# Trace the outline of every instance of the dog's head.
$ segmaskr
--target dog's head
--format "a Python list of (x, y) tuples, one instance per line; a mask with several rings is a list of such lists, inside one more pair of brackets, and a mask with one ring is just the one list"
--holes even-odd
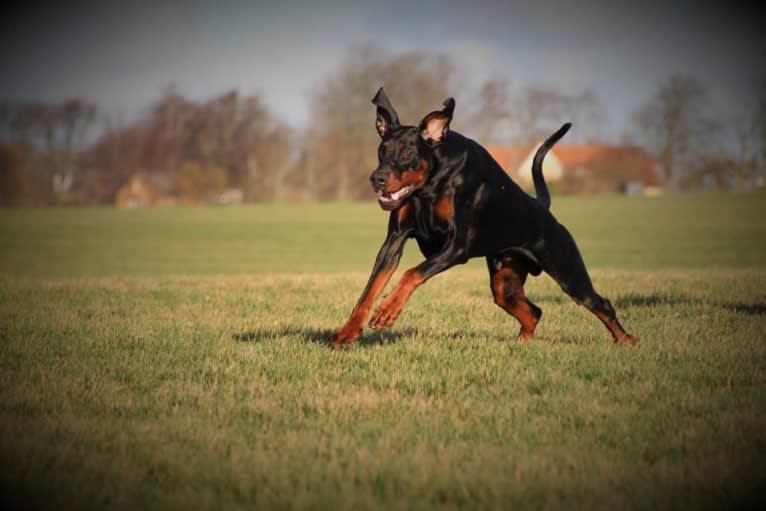
[(445, 140), (455, 107), (455, 100), (451, 97), (444, 101), (444, 109), (432, 112), (425, 116), (417, 127), (400, 125), (397, 113), (381, 88), (371, 102), (377, 106), (375, 127), (381, 139), (378, 151), (379, 164), (370, 177), (371, 184), (378, 194), (378, 201), (382, 209), (389, 211), (395, 209), (404, 203), (413, 193), (424, 185), (434, 164), (433, 150)]

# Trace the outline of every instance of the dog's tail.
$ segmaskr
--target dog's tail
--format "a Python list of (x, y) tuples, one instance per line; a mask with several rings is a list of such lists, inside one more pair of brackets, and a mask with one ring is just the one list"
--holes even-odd
[(536, 197), (539, 203), (543, 205), (546, 209), (550, 209), (551, 199), (550, 194), (544, 179), (542, 165), (544, 158), (547, 153), (553, 146), (557, 142), (564, 136), (571, 127), (571, 123), (567, 122), (557, 131), (546, 140), (538, 149), (534, 157), (532, 167), (532, 174)]

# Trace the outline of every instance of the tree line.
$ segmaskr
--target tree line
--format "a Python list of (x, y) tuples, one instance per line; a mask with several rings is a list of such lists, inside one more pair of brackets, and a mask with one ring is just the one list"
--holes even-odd
[[(230, 188), (241, 189), (246, 202), (299, 199), (328, 200), (362, 199), (371, 195), (367, 177), (376, 164), (376, 142), (370, 98), (379, 85), (384, 83), (404, 122), (413, 124), (460, 88), (454, 62), (446, 55), (417, 51), (389, 53), (368, 44), (352, 49), (336, 74), (324, 80), (310, 93), (308, 125), (299, 131), (277, 117), (259, 95), (242, 96), (234, 90), (202, 101), (193, 101), (169, 87), (141, 119), (123, 126), (107, 122), (97, 138), (89, 136), (102, 121), (97, 106), (79, 98), (55, 103), (0, 103), (0, 205), (109, 204), (128, 177), (138, 172), (163, 179), (171, 193), (182, 196), (189, 202), (203, 202)], [(723, 116), (713, 110), (706, 87), (692, 76), (675, 75), (662, 82), (633, 117), (633, 141), (644, 146), (660, 163), (668, 188), (675, 189), (751, 187), (763, 180), (766, 157), (766, 84), (762, 84), (741, 117), (722, 123)], [(486, 144), (533, 144), (548, 135), (551, 127), (572, 120), (578, 127), (567, 142), (584, 143), (601, 141), (607, 115), (598, 95), (590, 89), (569, 94), (543, 87), (515, 88), (504, 78), (493, 78), (483, 82), (475, 93), (465, 95), (453, 127)]]

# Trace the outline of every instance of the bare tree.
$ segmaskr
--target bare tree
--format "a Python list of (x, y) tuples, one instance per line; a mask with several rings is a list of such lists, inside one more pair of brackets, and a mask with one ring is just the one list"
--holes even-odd
[(552, 90), (540, 87), (527, 87), (520, 96), (516, 98), (513, 110), (512, 120), (515, 127), (516, 135), (515, 139), (518, 144), (531, 144), (539, 141), (549, 132), (550, 126), (557, 122), (558, 110), (563, 103), (562, 96), (558, 93)]
[(749, 114), (743, 121), (738, 132), (740, 144), (740, 162), (744, 169), (745, 177), (750, 187), (759, 185), (763, 186), (766, 175), (766, 80), (762, 80), (757, 86), (752, 108), (747, 109)]
[(576, 128), (569, 139), (570, 143), (575, 142), (586, 143), (599, 139), (606, 116), (600, 99), (594, 91), (586, 90), (571, 96), (549, 88), (535, 86), (528, 87), (516, 96), (510, 118), (515, 134), (515, 142), (521, 144), (533, 144), (545, 138), (553, 129), (566, 122), (572, 122)]
[(760, 159), (759, 165), (762, 169), (766, 164), (766, 79), (760, 83), (759, 91), (754, 111), (753, 120), (755, 135), (755, 143), (758, 147), (756, 153)]
[(475, 100), (471, 102), (477, 106), (470, 115), (467, 124), (469, 134), (483, 144), (501, 144), (509, 142), (511, 138), (509, 131), (509, 121), (511, 113), (511, 103), (509, 83), (505, 78), (494, 78), (486, 81), (482, 84)]
[(561, 108), (560, 122), (571, 122), (576, 127), (571, 136), (570, 143), (578, 142), (581, 143), (590, 143), (601, 139), (603, 125), (606, 117), (603, 106), (599, 97), (593, 90), (585, 90), (583, 92), (569, 96), (563, 96)]
[(29, 171), (28, 166), (28, 155), (24, 149), (18, 145), (0, 142), (0, 207), (11, 207), (29, 205), (36, 205), (38, 201), (38, 190), (41, 188)]
[(719, 128), (718, 123), (707, 112), (709, 108), (706, 90), (702, 83), (690, 76), (675, 75), (662, 83), (650, 101), (634, 114), (634, 120), (642, 132), (645, 144), (658, 158), (663, 168), (666, 181), (672, 188), (676, 188), (682, 183), (685, 171), (695, 159), (699, 160), (709, 148), (710, 144)]
[(279, 195), (291, 157), (291, 131), (286, 124), (271, 114), (259, 96), (240, 97), (236, 91), (229, 91), (201, 102), (191, 101), (170, 87), (152, 107), (147, 118), (128, 126), (111, 127), (82, 157), (89, 170), (89, 183), (82, 192), (97, 202), (110, 201), (119, 185), (132, 173), (140, 171), (156, 177), (155, 182), (167, 184), (166, 193), (179, 192), (191, 201), (209, 199), (214, 193), (204, 194), (199, 190), (214, 182), (214, 191), (221, 191), (223, 187), (241, 188), (247, 200), (271, 200)]
[(188, 145), (187, 139), (191, 132), (191, 128), (196, 112), (195, 105), (180, 94), (174, 87), (170, 86), (164, 92), (162, 98), (152, 106), (150, 115), (146, 122), (147, 135), (143, 152), (142, 165), (146, 171), (170, 174), (176, 173), (186, 158), (184, 152)]
[(243, 99), (239, 104), (236, 118), (232, 123), (233, 128), (230, 153), (232, 157), (231, 165), (233, 170), (232, 182), (244, 187), (246, 200), (272, 200), (280, 198), (285, 184), (285, 175), (291, 161), (292, 130), (283, 122), (272, 115), (259, 96), (255, 95)]
[(76, 156), (85, 146), (88, 132), (96, 118), (97, 109), (94, 105), (78, 99), (74, 99), (62, 103), (55, 108), (53, 120), (54, 130), (60, 132), (58, 145), (60, 149), (54, 151), (54, 181), (62, 184), (62, 191), (68, 192), (71, 187), (80, 178), (79, 169), (76, 163)]
[(126, 127), (114, 119), (108, 118), (105, 122), (105, 127), (101, 137), (78, 155), (78, 164), (83, 170), (84, 175), (78, 188), (78, 192), (82, 202), (102, 204), (107, 204), (112, 202), (119, 187), (127, 180), (131, 173), (145, 169), (144, 150), (148, 136), (147, 126), (141, 122)]
[(68, 192), (79, 176), (76, 155), (86, 145), (88, 132), (96, 118), (97, 110), (95, 105), (79, 99), (71, 99), (57, 103), (26, 103), (11, 105), (6, 103), (1, 110), (3, 139), (24, 149), (29, 156), (29, 171), (48, 182), (55, 192)]

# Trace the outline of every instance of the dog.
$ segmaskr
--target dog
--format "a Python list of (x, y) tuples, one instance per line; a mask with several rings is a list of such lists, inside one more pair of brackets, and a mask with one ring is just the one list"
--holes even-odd
[(592, 312), (607, 327), (617, 345), (634, 345), (639, 342), (622, 327), (610, 302), (595, 291), (579, 250), (571, 234), (549, 211), (550, 197), (542, 172), (542, 162), (547, 152), (572, 126), (567, 122), (540, 146), (533, 159), (532, 171), (536, 197), (530, 196), (515, 183), (480, 144), (449, 129), (455, 107), (454, 98), (444, 100), (443, 109), (428, 113), (417, 126), (401, 125), (397, 113), (381, 87), (371, 102), (376, 106), (375, 128), (381, 138), (378, 150), (379, 165), (369, 177), (380, 207), (390, 213), (386, 238), (377, 255), (371, 275), (348, 320), (329, 340), (330, 347), (349, 345), (357, 339), (374, 304), (396, 269), (406, 241), (413, 237), (426, 260), (404, 273), (392, 292), (384, 298), (368, 324), (376, 330), (393, 325), (414, 290), (436, 274), (476, 257), (486, 257), (491, 289), (495, 303), (520, 323), (519, 339), (531, 340), (542, 314), (542, 310), (525, 296), (524, 287), (528, 275), (538, 276), (543, 270), (554, 279), (565, 293)]

